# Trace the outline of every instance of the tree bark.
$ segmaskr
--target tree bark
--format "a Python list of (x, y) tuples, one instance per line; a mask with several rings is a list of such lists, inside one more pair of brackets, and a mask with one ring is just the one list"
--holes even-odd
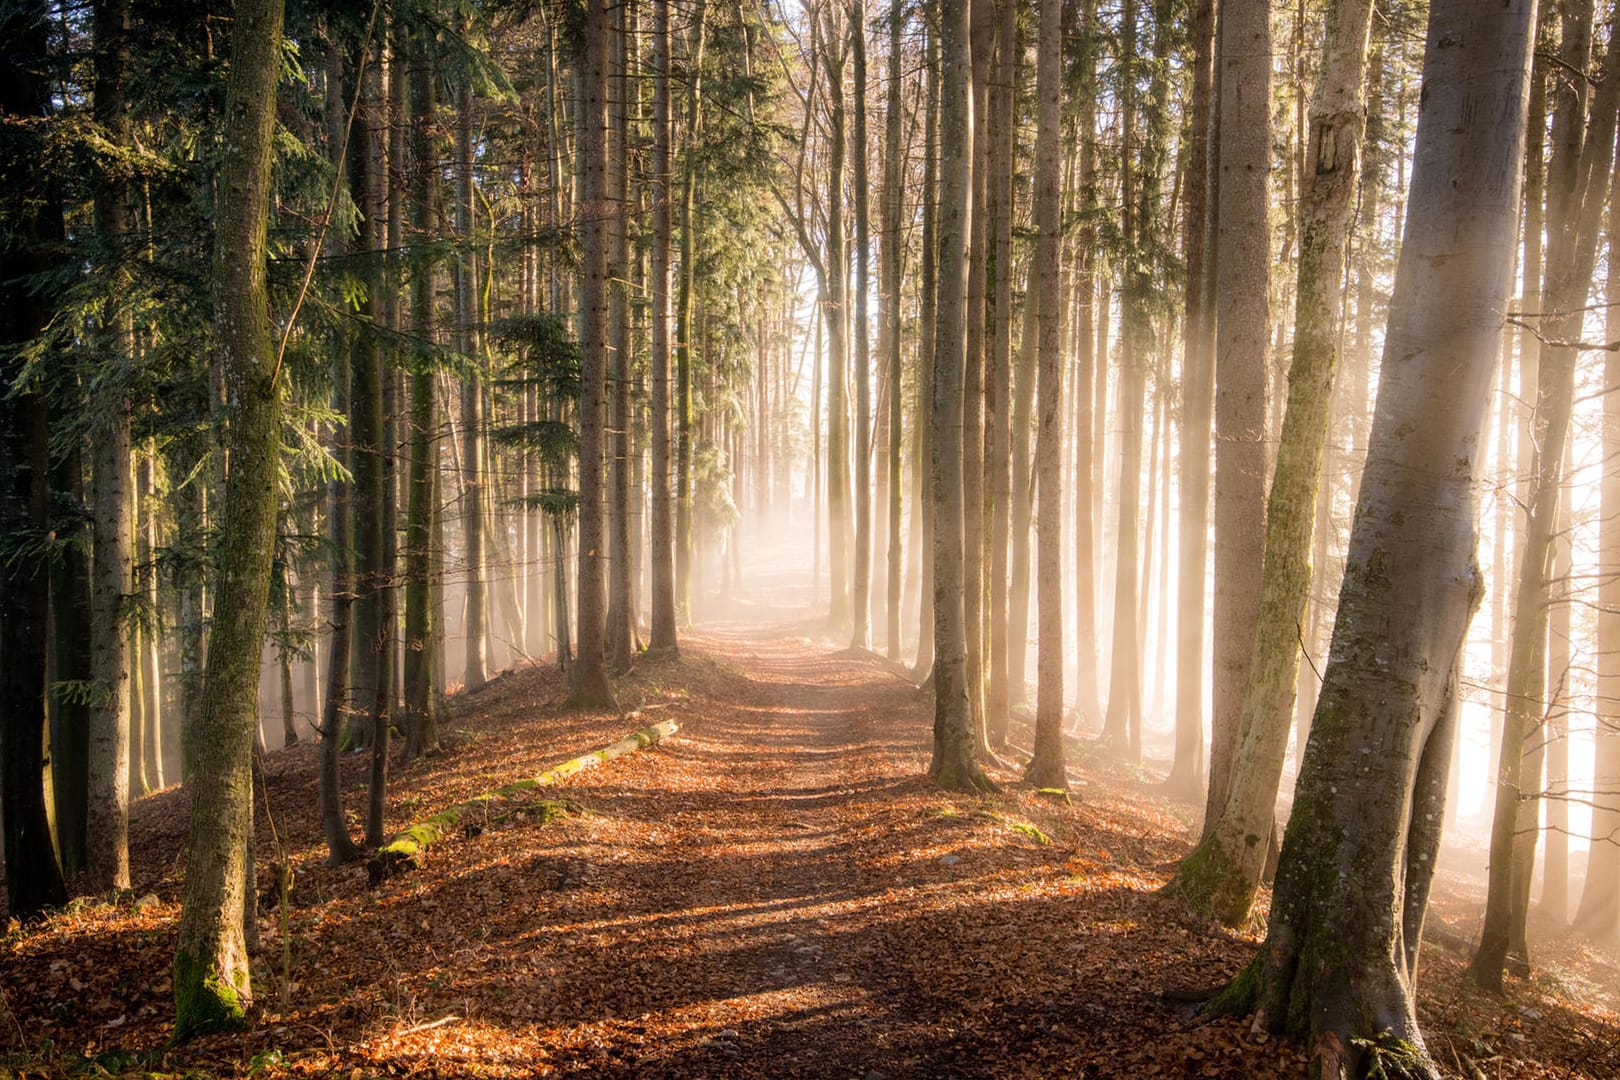
[(1236, 926), (1246, 920), (1263, 875), (1292, 718), (1302, 622), (1312, 579), (1311, 552), (1318, 486), (1328, 428), (1338, 347), (1343, 269), (1360, 170), (1360, 150), (1365, 120), (1365, 72), (1372, 11), (1371, 0), (1339, 0), (1330, 8), (1320, 74), (1310, 108), (1310, 169), (1302, 179), (1294, 338), (1285, 415), (1265, 518), (1265, 544), (1259, 619), (1253, 641), (1226, 801), (1202, 843), (1184, 859), (1172, 888), (1183, 892), (1194, 906)]
[(965, 319), (978, 313), (964, 310), (967, 248), (970, 227), (973, 139), (967, 4), (940, 4), (940, 196), (937, 213), (938, 255), (933, 364), (931, 475), (934, 513), (934, 740), (929, 775), (943, 788), (984, 791), (992, 786), (977, 760), (977, 740), (968, 698), (967, 631), (964, 616), (963, 380)]
[(177, 1040), (242, 1025), (252, 994), (242, 920), (254, 888), (248, 873), (252, 821), (252, 750), (256, 695), (274, 541), (280, 412), (279, 362), (271, 335), (265, 279), (265, 257), (277, 75), (281, 59), (282, 0), (241, 0), (234, 13), (223, 122), (215, 230), (215, 363), (221, 366), (230, 409), (229, 464), (221, 522), (218, 591), (206, 682), (197, 723), (190, 835), (174, 969)]
[(1059, 127), (1060, 123), (1062, 10), (1061, 0), (1040, 0), (1037, 72), (1037, 117), (1035, 215), (1038, 237), (1034, 269), (1039, 298), (1039, 412), (1036, 459), (1039, 512), (1037, 518), (1038, 630), (1037, 699), (1034, 753), (1025, 777), (1039, 788), (1067, 788), (1063, 734), (1063, 683), (1062, 496), (1061, 491), (1063, 326), (1066, 314), (1062, 302), (1062, 262)]
[(1265, 486), (1266, 363), (1269, 326), (1270, 256), (1268, 212), (1271, 159), (1270, 118), (1271, 33), (1265, 0), (1227, 0), (1218, 17), (1217, 107), (1219, 111), (1215, 382), (1215, 442), (1212, 744), (1203, 834), (1207, 837), (1226, 802), (1230, 768), (1238, 734), (1249, 657), (1257, 626), (1261, 588)]
[(851, 44), (854, 109), (852, 135), (854, 190), (856, 293), (853, 314), (854, 343), (855, 425), (854, 515), (855, 533), (851, 587), (852, 649), (870, 648), (870, 606), (873, 537), (871, 373), (869, 339), (870, 218), (868, 193), (866, 100), (867, 96), (865, 0), (852, 0), (849, 31)]
[(649, 552), (651, 589), (649, 653), (668, 653), (677, 649), (676, 622), (675, 556), (670, 485), (670, 358), (671, 136), (669, 0), (653, 0), (652, 61), (654, 84), (651, 269), (652, 328), (651, 333), (651, 454)]
[(1434, 862), (1450, 741), (1453, 672), (1482, 585), (1475, 557), (1479, 439), (1509, 294), (1534, 0), (1483, 10), (1467, 0), (1437, 0), (1431, 5), (1407, 232), (1395, 281), (1374, 425), (1351, 538), (1331, 652), (1278, 867), (1266, 943), (1215, 1008), (1256, 1012), (1259, 1025), (1308, 1037), (1311, 1077), (1366, 1076), (1379, 1067), (1391, 1075), (1437, 1077), (1418, 1028), (1413, 997), (1417, 948)]

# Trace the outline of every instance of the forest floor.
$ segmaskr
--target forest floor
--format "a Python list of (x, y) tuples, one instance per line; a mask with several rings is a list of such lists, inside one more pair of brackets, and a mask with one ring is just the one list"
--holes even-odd
[[(9, 926), (0, 941), (0, 1076), (851, 1077), (873, 1080), (918, 1076), (1261, 1077), (1301, 1075), (1302, 1049), (1229, 1020), (1206, 1022), (1160, 993), (1223, 983), (1254, 953), (1257, 933), (1229, 933), (1156, 893), (1188, 846), (1194, 808), (1168, 798), (1141, 770), (1110, 763), (1081, 738), (1071, 742), (1072, 802), (1055, 801), (1019, 784), (1013, 762), (995, 772), (1003, 791), (985, 798), (944, 793), (926, 783), (931, 700), (882, 659), (835, 649), (811, 623), (728, 623), (685, 638), (681, 658), (644, 662), (617, 683), (621, 705), (641, 718), (564, 712), (565, 683), (552, 668), (525, 667), (453, 702), (445, 751), (396, 774), (388, 808), (391, 829), (609, 742), (651, 719), (676, 719), (681, 730), (662, 744), (492, 807), (487, 822), (429, 848), (423, 868), (369, 887), (363, 865), (326, 869), (315, 805), (315, 746), (270, 753), (259, 798), (259, 883), (269, 896), (279, 849), (295, 872), (287, 910), (263, 906), (251, 1028), (172, 1048), (171, 962), (186, 828), (183, 792), (170, 791), (138, 801), (132, 819), (135, 889), (111, 900), (81, 900), (38, 927)], [(1619, 974), (1613, 959), (1568, 942), (1543, 949), (1537, 976), (1497, 999), (1468, 989), (1460, 973), (1478, 902), (1463, 889), (1436, 912), (1440, 939), (1425, 941), (1420, 1011), (1432, 1053), (1449, 1073), (1490, 1078), (1620, 1076)], [(365, 762), (353, 755), (343, 766), (350, 807), (362, 806)], [(567, 800), (572, 812), (554, 821), (520, 811), (543, 797)]]

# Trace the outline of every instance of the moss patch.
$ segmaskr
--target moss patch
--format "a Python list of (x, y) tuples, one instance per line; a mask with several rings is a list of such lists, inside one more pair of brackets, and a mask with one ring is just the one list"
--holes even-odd
[[(176, 1021), (173, 1041), (181, 1042), (196, 1036), (210, 1033), (239, 1030), (245, 1026), (246, 1012), (244, 998), (240, 988), (223, 978), (210, 961), (182, 951), (176, 954), (174, 974), (176, 1001)], [(249, 976), (244, 970), (239, 977), (244, 984)]]

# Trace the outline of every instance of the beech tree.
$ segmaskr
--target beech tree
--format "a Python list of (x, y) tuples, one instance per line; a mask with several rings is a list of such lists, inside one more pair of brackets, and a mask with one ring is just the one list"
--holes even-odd
[(1221, 1010), (1255, 1013), (1258, 1025), (1308, 1037), (1312, 1076), (1439, 1075), (1424, 1047), (1413, 1001), (1418, 952), (1438, 848), (1455, 715), (1457, 657), (1483, 585), (1476, 561), (1476, 476), (1484, 453), (1480, 439), (1511, 282), (1535, 4), (1529, 0), (1483, 10), (1460, 0), (1437, 0), (1430, 8), (1409, 211), (1388, 321), (1382, 376), (1328, 661), (1279, 862), (1266, 941), (1248, 968), (1214, 1005)]

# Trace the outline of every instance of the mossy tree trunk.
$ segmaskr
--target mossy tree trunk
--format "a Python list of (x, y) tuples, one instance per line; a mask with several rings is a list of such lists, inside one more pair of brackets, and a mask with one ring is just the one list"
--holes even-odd
[(235, 8), (223, 120), (215, 229), (215, 362), (221, 369), (229, 409), (228, 468), (220, 530), (217, 597), (206, 682), (196, 723), (190, 835), (174, 969), (177, 1039), (241, 1025), (252, 992), (243, 923), (253, 886), (248, 875), (252, 822), (252, 756), (258, 679), (276, 524), (280, 408), (279, 365), (270, 327), (265, 271), (271, 156), (283, 13), (282, 0), (242, 0)]
[(1371, 0), (1339, 0), (1329, 11), (1321, 72), (1311, 106), (1309, 167), (1302, 189), (1293, 353), (1282, 433), (1265, 519), (1265, 546), (1260, 605), (1226, 802), (1171, 889), (1180, 889), (1195, 906), (1235, 926), (1245, 921), (1263, 875), (1292, 718), (1291, 707), (1297, 676), (1301, 625), (1312, 579), (1311, 552), (1318, 486), (1329, 419), (1337, 349), (1343, 269), (1360, 169), (1360, 149), (1365, 123), (1365, 71), (1372, 10)]
[(1379, 1065), (1390, 1075), (1435, 1077), (1417, 1022), (1413, 995), (1417, 949), (1434, 863), (1451, 742), (1453, 673), (1482, 584), (1475, 556), (1480, 434), (1510, 292), (1534, 0), (1520, 0), (1484, 11), (1468, 0), (1436, 0), (1431, 7), (1409, 216), (1391, 303), (1382, 375), (1330, 654), (1277, 871), (1267, 938), (1254, 962), (1215, 1006), (1256, 1013), (1260, 1026), (1308, 1037), (1311, 1077), (1365, 1076)]

